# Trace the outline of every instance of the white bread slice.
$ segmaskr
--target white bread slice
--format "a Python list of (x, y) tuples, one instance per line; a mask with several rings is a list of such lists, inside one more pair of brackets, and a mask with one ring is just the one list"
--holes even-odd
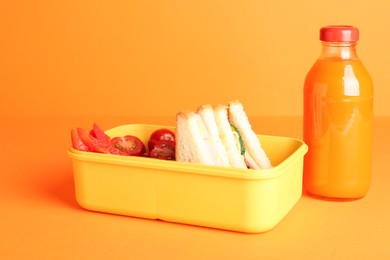
[(230, 123), (236, 127), (240, 133), (243, 140), (244, 144), (246, 150), (260, 168), (260, 169), (264, 169), (271, 168), (272, 166), (269, 159), (261, 146), (260, 140), (252, 129), (247, 116), (244, 110), (242, 104), (238, 100), (234, 100), (229, 102), (229, 111), (228, 115)]
[(230, 124), (228, 120), (228, 107), (223, 105), (218, 105), (213, 107), (216, 124), (217, 124), (219, 131), (220, 138), (226, 149), (227, 154), (231, 167), (237, 168), (241, 168), (246, 169), (247, 167), (238, 147), (238, 144), (236, 143), (236, 139), (233, 134)]
[(220, 135), (218, 127), (216, 123), (213, 109), (212, 105), (206, 104), (208, 105), (203, 105), (199, 107), (197, 111), (206, 127), (210, 137), (213, 146), (215, 147), (217, 159), (219, 160), (221, 165), (226, 167), (230, 167), (230, 163), (228, 157), (226, 149), (220, 138)]
[(175, 151), (176, 161), (185, 162), (197, 163), (201, 164), (221, 166), (221, 164), (216, 155), (216, 151), (212, 143), (206, 127), (203, 122), (199, 115), (191, 111), (184, 111), (178, 113), (176, 117), (177, 124), (176, 131), (176, 147)]

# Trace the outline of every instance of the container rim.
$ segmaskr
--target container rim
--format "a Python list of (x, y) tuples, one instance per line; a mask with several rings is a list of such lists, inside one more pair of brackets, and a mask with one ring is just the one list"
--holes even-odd
[[(217, 177), (221, 177), (239, 179), (249, 179), (253, 180), (262, 179), (271, 179), (279, 177), (283, 173), (282, 169), (286, 167), (294, 161), (297, 160), (307, 152), (308, 146), (301, 140), (294, 138), (289, 138), (300, 142), (300, 146), (284, 160), (272, 168), (268, 169), (241, 169), (218, 166), (213, 166), (182, 162), (161, 160), (145, 157), (140, 157), (122, 156), (98, 153), (79, 151), (69, 146), (68, 153), (69, 157), (75, 160), (93, 162), (97, 163), (127, 166), (153, 169), (172, 172), (179, 174), (185, 173), (190, 174), (211, 175)], [(271, 136), (275, 138), (279, 136)]]

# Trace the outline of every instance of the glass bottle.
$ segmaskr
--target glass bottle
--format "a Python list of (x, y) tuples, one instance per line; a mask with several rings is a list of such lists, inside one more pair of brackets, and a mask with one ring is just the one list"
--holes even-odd
[(304, 141), (310, 147), (304, 159), (304, 184), (306, 191), (312, 195), (332, 200), (354, 200), (364, 197), (369, 190), (371, 179), (373, 107), (373, 87), (371, 78), (358, 56), (356, 50), (357, 42), (359, 38), (359, 29), (352, 26), (328, 26), (320, 29), (320, 40), (322, 44), (322, 51), (319, 57), (307, 75), (304, 84)]

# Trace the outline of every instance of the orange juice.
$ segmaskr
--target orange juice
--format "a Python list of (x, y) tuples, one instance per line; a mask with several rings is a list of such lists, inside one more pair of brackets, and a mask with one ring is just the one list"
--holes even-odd
[(368, 192), (371, 180), (372, 125), (373, 117), (373, 88), (370, 76), (356, 54), (356, 43), (358, 39), (358, 31), (356, 27), (336, 26), (322, 28), (319, 35), (323, 45), (322, 54), (306, 76), (304, 88), (304, 140), (310, 148), (304, 159), (304, 186), (309, 193), (316, 196), (332, 199), (348, 200), (362, 198)]

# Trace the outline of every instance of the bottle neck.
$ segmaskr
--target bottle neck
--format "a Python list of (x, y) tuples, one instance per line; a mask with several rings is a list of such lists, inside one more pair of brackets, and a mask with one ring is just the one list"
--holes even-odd
[(322, 45), (322, 51), (320, 57), (320, 59), (324, 59), (343, 60), (357, 60), (359, 59), (357, 55), (356, 48), (357, 42), (324, 42), (323, 40)]

